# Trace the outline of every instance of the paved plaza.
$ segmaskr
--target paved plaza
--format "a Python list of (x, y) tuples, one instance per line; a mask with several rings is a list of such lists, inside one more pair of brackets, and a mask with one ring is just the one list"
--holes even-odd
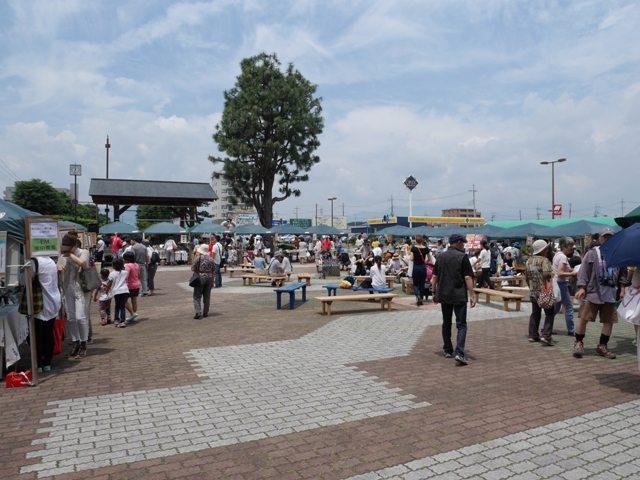
[(441, 354), (440, 309), (430, 305), (418, 309), (402, 294), (389, 313), (362, 302), (335, 303), (335, 315), (326, 318), (314, 297), (327, 295), (321, 284), (333, 282), (313, 278), (306, 303), (278, 311), (271, 285), (243, 286), (241, 280), (223, 277), (224, 288), (213, 290), (210, 317), (194, 321), (188, 267), (160, 268), (156, 296), (139, 299), (139, 322), (127, 329), (99, 326), (95, 307), (93, 315), (95, 342), (82, 362), (55, 357), (51, 374), (42, 374), (40, 387), (1, 391), (0, 410), (3, 441), (0, 445), (0, 478), (124, 479), (129, 478), (327, 479), (436, 478), (525, 479), (640, 478), (640, 377), (630, 324), (616, 324), (610, 344), (619, 359), (606, 360), (594, 355), (599, 330), (592, 325), (585, 341), (585, 358), (571, 358), (572, 337), (566, 336), (563, 316), (556, 317), (556, 348), (527, 342), (528, 303), (521, 312), (503, 312), (500, 302), (471, 309), (466, 353), (471, 365), (461, 368)]

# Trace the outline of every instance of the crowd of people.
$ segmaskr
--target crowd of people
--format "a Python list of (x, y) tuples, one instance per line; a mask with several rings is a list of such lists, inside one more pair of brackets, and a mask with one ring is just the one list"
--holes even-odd
[[(450, 236), (448, 246), (441, 240), (431, 246), (422, 235), (396, 243), (394, 239), (359, 236), (355, 239), (353, 255), (349, 256), (349, 244), (346, 237), (295, 238), (294, 246), (302, 263), (312, 257), (320, 263), (335, 257), (354, 276), (370, 276), (371, 288), (386, 288), (386, 275), (394, 275), (398, 281), (405, 276), (411, 277), (417, 306), (424, 305), (432, 294), (434, 304), (442, 304), (444, 354), (465, 365), (464, 351), (467, 301), (475, 305), (474, 287), (494, 288), (495, 274), (504, 277), (519, 275), (518, 266), (524, 262), (524, 277), (528, 286), (532, 309), (529, 321), (529, 341), (554, 347), (553, 330), (555, 317), (563, 307), (567, 334), (575, 337), (573, 355), (579, 358), (584, 354), (584, 341), (587, 325), (598, 317), (603, 325), (595, 353), (610, 360), (617, 357), (607, 346), (617, 319), (615, 304), (623, 296), (628, 285), (640, 286), (640, 270), (622, 268), (608, 269), (599, 249), (615, 232), (605, 227), (586, 248), (585, 254), (580, 256), (572, 237), (560, 238), (557, 245), (541, 240), (534, 241), (528, 255), (523, 254), (519, 243), (506, 244), (482, 241), (480, 250), (470, 254), (464, 249), (466, 241), (460, 233)], [(138, 297), (154, 295), (154, 277), (161, 259), (159, 250), (163, 251), (166, 266), (176, 263), (171, 254), (178, 248), (172, 235), (159, 248), (135, 235), (124, 239), (116, 234), (107, 241), (99, 236), (94, 251), (96, 261), (107, 259), (104, 254), (110, 250), (112, 269), (101, 268), (99, 288), (87, 290), (83, 271), (94, 266), (88, 250), (82, 248), (75, 232), (71, 231), (64, 236), (57, 265), (45, 256), (31, 262), (43, 288), (44, 308), (35, 316), (40, 372), (51, 369), (53, 323), (62, 305), (65, 309), (67, 330), (72, 346), (67, 358), (83, 359), (92, 340), (91, 303), (98, 302), (101, 324), (124, 328), (138, 317)], [(238, 252), (242, 252), (243, 263), (253, 261), (254, 271), (276, 278), (292, 271), (291, 260), (286, 250), (273, 251), (270, 240), (257, 235), (235, 239), (230, 236), (211, 235), (208, 240), (194, 237), (190, 254), (191, 269), (197, 277), (193, 290), (194, 320), (209, 316), (212, 289), (222, 287), (222, 267), (238, 264)], [(458, 332), (456, 348), (451, 343), (452, 317), (455, 313)], [(581, 302), (579, 320), (574, 320), (573, 296)]]

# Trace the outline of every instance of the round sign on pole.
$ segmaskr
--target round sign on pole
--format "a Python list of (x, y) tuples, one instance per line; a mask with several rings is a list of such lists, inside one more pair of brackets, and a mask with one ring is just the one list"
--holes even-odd
[(411, 175), (407, 177), (406, 178), (404, 182), (403, 182), (406, 188), (410, 191), (411, 191), (417, 187), (418, 183), (417, 179)]
[(76, 206), (78, 204), (78, 200), (74, 198), (74, 200), (73, 198), (71, 202), (72, 204), (72, 205)]

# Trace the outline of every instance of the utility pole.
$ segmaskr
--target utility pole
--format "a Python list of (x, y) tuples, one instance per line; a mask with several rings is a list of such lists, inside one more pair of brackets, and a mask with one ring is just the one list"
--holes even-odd
[(298, 219), (298, 210), (300, 209), (296, 206), (294, 210), (295, 210), (296, 219)]
[(492, 212), (491, 217), (491, 218), (492, 223), (495, 219), (495, 213)]
[(598, 217), (599, 215), (599, 207), (596, 203), (594, 211), (594, 217)]
[(343, 202), (342, 207), (342, 215), (344, 218), (345, 214), (345, 206)]
[(537, 220), (540, 220), (540, 208), (537, 204), (536, 208), (537, 216)]
[(318, 204), (316, 203), (315, 220), (315, 225), (317, 225), (318, 209)]
[(522, 217), (521, 210), (519, 210), (519, 219), (522, 220)]
[(323, 216), (323, 209), (324, 208), (320, 207), (320, 215)]
[[(109, 137), (107, 134), (106, 145), (105, 143), (106, 155), (106, 179), (109, 179), (109, 150), (111, 146), (109, 141)], [(105, 212), (106, 218), (107, 224), (109, 220), (109, 210), (108, 203), (105, 207)]]
[(572, 205), (573, 204), (569, 203), (569, 214), (568, 218), (570, 219), (571, 218), (572, 210)]
[(477, 192), (477, 190), (475, 188), (475, 184), (473, 184), (472, 188), (473, 189), (468, 191), (473, 193), (473, 199), (472, 201), (474, 214), (475, 217), (476, 211), (476, 200), (475, 195)]
[(391, 205), (391, 211), (390, 216), (392, 217), (394, 216), (393, 203), (393, 196), (392, 194), (390, 199)]
[(624, 216), (624, 199), (622, 199), (621, 202), (621, 216)]

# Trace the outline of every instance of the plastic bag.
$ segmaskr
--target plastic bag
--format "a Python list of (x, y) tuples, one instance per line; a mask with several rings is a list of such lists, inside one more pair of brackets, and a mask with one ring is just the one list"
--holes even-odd
[(559, 286), (557, 282), (557, 278), (554, 278), (553, 281), (553, 294), (556, 300), (556, 303), (561, 302), (561, 292)]

